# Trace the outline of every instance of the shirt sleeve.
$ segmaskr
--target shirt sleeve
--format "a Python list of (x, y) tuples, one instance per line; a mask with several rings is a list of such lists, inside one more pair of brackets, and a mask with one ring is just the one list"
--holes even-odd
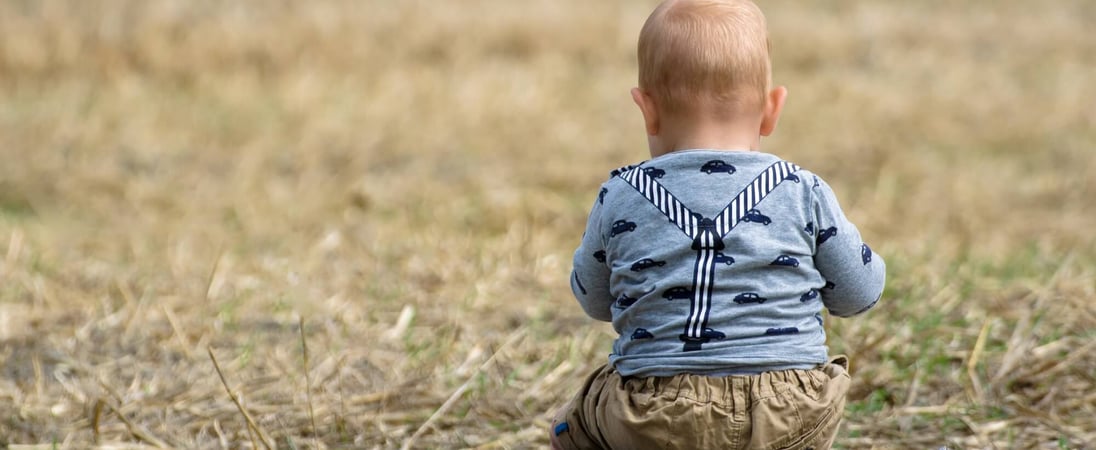
[(603, 185), (602, 190), (592, 208), (588, 219), (586, 229), (580, 245), (574, 254), (573, 263), (573, 269), (570, 282), (574, 295), (586, 313), (592, 318), (603, 321), (612, 321), (611, 308), (614, 299), (609, 291), (610, 269), (606, 261), (606, 250), (601, 228), (601, 213), (605, 189)]
[(831, 188), (822, 180), (816, 177), (812, 203), (815, 228), (815, 265), (827, 284), (821, 291), (823, 303), (833, 316), (850, 317), (864, 312), (875, 306), (881, 297), (884, 288), (886, 267), (883, 258), (874, 252), (863, 240), (859, 231), (847, 218), (841, 209)]

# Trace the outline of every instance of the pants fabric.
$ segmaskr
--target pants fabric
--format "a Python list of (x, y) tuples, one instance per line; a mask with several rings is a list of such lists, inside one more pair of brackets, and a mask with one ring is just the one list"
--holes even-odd
[(582, 389), (557, 415), (551, 429), (553, 444), (565, 449), (679, 449), (688, 450), (711, 449), (827, 449), (832, 446), (840, 424), (850, 383), (847, 358), (839, 356), (826, 365), (810, 370), (790, 370), (721, 377), (680, 374), (670, 377), (623, 377), (613, 369), (603, 366), (588, 377)]

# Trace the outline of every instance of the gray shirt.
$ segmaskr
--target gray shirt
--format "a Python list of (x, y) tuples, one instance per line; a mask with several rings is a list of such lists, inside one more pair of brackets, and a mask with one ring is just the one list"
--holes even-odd
[(669, 153), (637, 165), (618, 169), (602, 186), (590, 214), (581, 245), (575, 252), (571, 288), (586, 313), (597, 320), (610, 321), (619, 334), (608, 361), (623, 375), (666, 376), (681, 373), (720, 375), (813, 367), (827, 361), (822, 309), (837, 317), (850, 317), (872, 308), (881, 296), (885, 280), (885, 262), (862, 241), (859, 231), (844, 215), (830, 187), (816, 175), (767, 153), (692, 150)]

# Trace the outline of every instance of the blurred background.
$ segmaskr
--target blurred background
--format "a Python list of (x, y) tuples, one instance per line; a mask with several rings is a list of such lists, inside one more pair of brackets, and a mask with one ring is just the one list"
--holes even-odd
[[(608, 352), (613, 330), (584, 316), (568, 290), (570, 260), (598, 186), (613, 168), (648, 158), (642, 122), (627, 92), (635, 83), (635, 40), (655, 1), (420, 1), (0, 0), (0, 445), (346, 448), (524, 448), (544, 446), (550, 411), (565, 402)], [(833, 185), (847, 213), (889, 265), (888, 291), (880, 308), (861, 319), (829, 322), (831, 350), (852, 355), (855, 385), (839, 446), (849, 448), (1085, 448), (1095, 445), (1096, 277), (1096, 108), (1095, 3), (1086, 0), (858, 1), (808, 2), (765, 0), (777, 82), (791, 91), (779, 129), (763, 148), (821, 174)]]

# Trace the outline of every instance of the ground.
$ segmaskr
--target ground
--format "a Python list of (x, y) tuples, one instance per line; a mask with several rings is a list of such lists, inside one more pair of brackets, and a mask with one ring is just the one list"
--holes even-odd
[[(568, 290), (570, 258), (599, 185), (613, 168), (647, 158), (641, 119), (627, 92), (635, 83), (634, 44), (652, 2), (627, 0), (230, 2), (165, 0), (0, 1), (0, 448), (121, 448), (142, 445), (185, 448), (543, 448), (550, 414), (608, 354), (613, 330), (584, 316)], [(839, 448), (1096, 448), (1096, 242), (1092, 228), (1096, 220), (1096, 42), (1091, 33), (1096, 4), (1086, 0), (859, 1), (803, 2), (772, 0), (762, 3), (770, 22), (776, 81), (791, 91), (778, 131), (763, 147), (826, 177), (874, 250), (889, 262), (888, 288), (877, 309), (852, 320), (829, 319), (829, 345), (852, 358), (853, 387)]]

